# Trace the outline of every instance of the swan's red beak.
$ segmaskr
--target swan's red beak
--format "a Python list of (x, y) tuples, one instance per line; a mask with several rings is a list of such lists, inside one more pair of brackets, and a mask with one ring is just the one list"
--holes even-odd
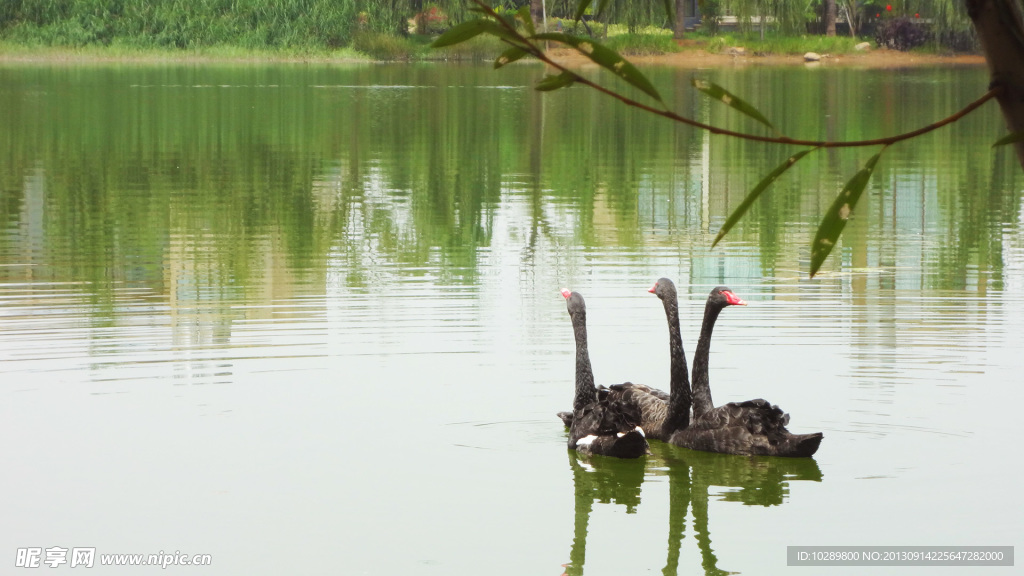
[(654, 282), (656, 283), (647, 291), (650, 293), (656, 293), (657, 285), (658, 287), (658, 282)]
[(730, 291), (724, 291), (722, 292), (726, 299), (728, 305), (747, 305), (747, 303), (743, 300)]
[(561, 292), (562, 296), (567, 299), (571, 296), (571, 292), (570, 290), (566, 288), (562, 288), (560, 292)]

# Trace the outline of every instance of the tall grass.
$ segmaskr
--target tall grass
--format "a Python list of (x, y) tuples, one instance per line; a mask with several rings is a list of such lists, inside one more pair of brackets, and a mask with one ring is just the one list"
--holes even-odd
[(421, 45), (407, 38), (391, 34), (369, 31), (361, 31), (354, 34), (352, 48), (361, 53), (378, 60), (405, 60), (414, 58), (421, 50)]
[(352, 48), (361, 53), (378, 60), (492, 60), (508, 47), (499, 40), (489, 35), (482, 35), (462, 43), (438, 49), (430, 47), (433, 37), (412, 35), (407, 38), (384, 33), (368, 31), (359, 31), (354, 36)]
[(193, 48), (227, 44), (250, 48), (302, 47), (332, 48), (347, 45), (357, 23), (358, 4), (352, 1), (320, 0), (3, 0), (0, 5), (0, 39), (32, 45), (63, 46), (108, 45), (115, 43), (143, 47)]
[(681, 47), (672, 39), (671, 32), (667, 34), (625, 34), (610, 36), (605, 43), (610, 48), (625, 56), (638, 56), (659, 55), (681, 51)]
[[(428, 49), (430, 38), (408, 36), (409, 19), (413, 14), (413, 3), (405, 0), (0, 0), (0, 41), (7, 45), (71, 48), (106, 47), (117, 52), (130, 52), (134, 49), (188, 49), (192, 54), (231, 47), (256, 52), (267, 50), (280, 54), (315, 54), (347, 47), (376, 59), (469, 59), (492, 58), (505, 49), (499, 42), (482, 39), (437, 51)], [(467, 15), (462, 7), (453, 7), (445, 12), (447, 22), (456, 23)]]

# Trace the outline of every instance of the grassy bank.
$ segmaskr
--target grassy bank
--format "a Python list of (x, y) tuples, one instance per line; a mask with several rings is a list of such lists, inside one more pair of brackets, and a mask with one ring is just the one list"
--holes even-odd
[(0, 61), (36, 61), (131, 62), (162, 61), (239, 61), (282, 61), (306, 62), (313, 61), (351, 61), (368, 60), (367, 56), (347, 47), (334, 50), (297, 49), (284, 48), (274, 49), (247, 49), (234, 46), (213, 46), (187, 49), (173, 48), (144, 48), (115, 44), (103, 46), (92, 45), (80, 46), (39, 46), (0, 41)]
[[(410, 18), (410, 3), (379, 0), (0, 0), (0, 57), (27, 56), (108, 60), (178, 59), (243, 60), (490, 60), (508, 47), (487, 34), (468, 42), (438, 50), (428, 47), (432, 37), (464, 16), (431, 11), (435, 18), (426, 27), (431, 34), (409, 34), (416, 21)], [(717, 54), (741, 46), (750, 54), (800, 54), (811, 51), (826, 54), (848, 54), (859, 40), (846, 37), (801, 36), (787, 37), (770, 32), (764, 41), (758, 35), (689, 33), (683, 42), (677, 42), (667, 29), (652, 27), (628, 29), (623, 25), (591, 23), (589, 29), (572, 21), (551, 18), (547, 28), (583, 35), (593, 32), (604, 44), (626, 56), (653, 56), (695, 49)]]
[[(748, 53), (757, 54), (792, 55), (813, 52), (821, 54), (844, 54), (854, 52), (854, 47), (859, 43), (867, 40), (862, 38), (852, 38), (848, 36), (838, 36), (830, 37), (813, 35), (797, 37), (787, 37), (775, 35), (767, 35), (763, 41), (758, 34), (745, 35), (739, 34), (722, 34), (711, 37), (696, 35), (692, 36), (703, 42), (705, 50), (716, 53), (726, 51), (734, 47), (743, 47)], [(874, 41), (869, 41), (873, 47)]]
[[(410, 28), (407, 3), (376, 0), (0, 0), (0, 48), (6, 56), (40, 55), (108, 59), (162, 59), (168, 57), (223, 59), (382, 59), (386, 60), (490, 58), (504, 50), (498, 42), (484, 39), (438, 51), (429, 49), (430, 35), (399, 34)], [(448, 23), (447, 15), (431, 23), (430, 32), (439, 33)]]
[(361, 23), (357, 2), (326, 0), (3, 0), (0, 4), (0, 40), (31, 46), (83, 47), (88, 46), (119, 46), (144, 49), (161, 48), (193, 49), (228, 45), (250, 50), (287, 48), (330, 49), (349, 45), (353, 31)]
[[(142, 47), (115, 42), (108, 45), (53, 46), (0, 41), (0, 60), (57, 61), (278, 61), (284, 62), (347, 61), (491, 61), (507, 47), (491, 37), (480, 37), (465, 43), (435, 50), (429, 46), (433, 37), (412, 35), (406, 38), (377, 32), (355, 36), (351, 46), (333, 49), (296, 47), (255, 48), (227, 45), (219, 45), (184, 48)], [(848, 39), (825, 41), (815, 38), (804, 40), (771, 39), (762, 42), (727, 36), (714, 37), (688, 36), (680, 45), (668, 35), (636, 34), (609, 35), (603, 42), (627, 57), (644, 57), (700, 51), (715, 54), (726, 54), (734, 47), (743, 48), (748, 55), (797, 55), (811, 51), (823, 54), (839, 55), (852, 53), (856, 41)]]

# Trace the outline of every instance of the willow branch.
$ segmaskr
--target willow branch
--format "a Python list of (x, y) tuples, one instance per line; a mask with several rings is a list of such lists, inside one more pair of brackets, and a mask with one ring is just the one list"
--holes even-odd
[(1000, 95), (1002, 91), (1002, 86), (994, 86), (980, 97), (957, 112), (941, 120), (912, 131), (893, 136), (866, 140), (846, 141), (809, 140), (776, 136), (764, 136), (725, 129), (697, 121), (677, 114), (669, 110), (662, 110), (637, 101), (578, 75), (545, 56), (540, 60), (562, 71), (573, 73), (577, 78), (576, 82), (589, 86), (626, 104), (669, 119), (717, 134), (731, 136), (747, 140), (772, 143), (829, 148), (858, 147), (884, 145), (889, 145), (925, 134), (957, 121), (992, 99)]
[(528, 38), (522, 36), (513, 24), (501, 17), (480, 0), (474, 0), (484, 12), (496, 19), (498, 23), (516, 37), (519, 44), (503, 39), (508, 44), (525, 50), (540, 61), (561, 72), (573, 75), (576, 83), (585, 85), (618, 100), (624, 104), (677, 122), (708, 131), (714, 134), (730, 136), (752, 141), (781, 144), (827, 148), (842, 148), (889, 145), (919, 136), (933, 131), (957, 121), (992, 99), (1001, 96), (1004, 89), (1002, 85), (993, 85), (986, 93), (957, 112), (941, 120), (912, 131), (892, 136), (867, 140), (845, 141), (809, 140), (792, 138), (781, 136), (766, 136), (735, 131), (718, 127), (681, 116), (670, 110), (659, 108), (640, 102), (580, 75), (549, 57), (547, 53)]

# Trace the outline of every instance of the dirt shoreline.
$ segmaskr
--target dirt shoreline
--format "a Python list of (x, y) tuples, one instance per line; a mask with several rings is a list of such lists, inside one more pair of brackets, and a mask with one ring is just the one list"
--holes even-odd
[[(651, 56), (629, 56), (629, 60), (635, 64), (695, 68), (737, 67), (766, 65), (771, 66), (837, 66), (888, 69), (905, 67), (950, 65), (957, 66), (978, 66), (986, 64), (982, 55), (958, 55), (950, 56), (902, 52), (883, 49), (836, 55), (823, 54), (820, 62), (806, 62), (802, 55), (771, 54), (767, 55), (710, 53), (700, 48), (690, 48), (682, 52)], [(277, 55), (270, 53), (256, 53), (249, 55), (226, 55), (183, 52), (163, 52), (127, 54), (104, 53), (101, 49), (84, 51), (53, 49), (0, 51), (0, 64), (20, 63), (25, 64), (182, 63), (323, 63), (327, 64), (371, 62), (346, 56), (316, 55)], [(550, 51), (549, 55), (557, 62), (573, 68), (597, 66), (577, 51), (563, 48)]]
[[(837, 66), (887, 69), (904, 67), (949, 65), (958, 66), (982, 66), (987, 63), (982, 55), (954, 55), (950, 56), (912, 53), (883, 49), (877, 49), (847, 54), (832, 55), (824, 54), (819, 62), (807, 62), (802, 55), (791, 55), (775, 54), (767, 55), (710, 53), (700, 49), (653, 56), (635, 56), (626, 58), (635, 64), (668, 66), (686, 68), (708, 68), (738, 66), (791, 66), (822, 67)], [(556, 62), (573, 68), (595, 66), (590, 60), (575, 50), (567, 49), (556, 49), (549, 53)]]

